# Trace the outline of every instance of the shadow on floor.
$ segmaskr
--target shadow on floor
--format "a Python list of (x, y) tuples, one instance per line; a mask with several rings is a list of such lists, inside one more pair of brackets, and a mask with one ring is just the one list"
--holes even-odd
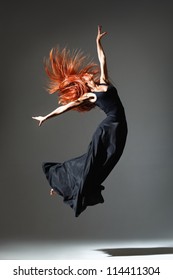
[(136, 256), (153, 255), (158, 255), (169, 254), (173, 254), (173, 248), (171, 247), (155, 247), (151, 248), (111, 248), (105, 249), (107, 248), (101, 249), (96, 250), (104, 253), (108, 255), (108, 257), (125, 256)]

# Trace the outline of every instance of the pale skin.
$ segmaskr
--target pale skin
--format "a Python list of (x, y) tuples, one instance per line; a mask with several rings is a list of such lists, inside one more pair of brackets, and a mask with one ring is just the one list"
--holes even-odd
[[(93, 102), (95, 102), (97, 98), (95, 94), (92, 91), (106, 91), (108, 86), (107, 84), (109, 83), (107, 69), (106, 58), (101, 42), (102, 37), (106, 35), (108, 33), (106, 32), (102, 32), (102, 28), (99, 24), (98, 28), (98, 32), (96, 38), (96, 42), (98, 58), (100, 66), (100, 84), (104, 84), (106, 85), (102, 85), (96, 84), (93, 78), (93, 75), (89, 73), (86, 73), (83, 77), (87, 85), (91, 91), (87, 93), (86, 93), (76, 100), (68, 103), (68, 104), (60, 106), (47, 115), (43, 116), (32, 117), (32, 119), (34, 119), (38, 121), (38, 125), (40, 126), (47, 120), (51, 118), (59, 115), (73, 109), (75, 107), (79, 106), (84, 102), (88, 101)], [(51, 188), (50, 193), (51, 197), (53, 195), (57, 193), (52, 189)]]

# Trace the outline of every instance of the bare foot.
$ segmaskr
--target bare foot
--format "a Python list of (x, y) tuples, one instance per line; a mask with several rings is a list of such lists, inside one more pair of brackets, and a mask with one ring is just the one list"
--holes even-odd
[(56, 191), (53, 189), (51, 189), (50, 192), (50, 196), (56, 195)]

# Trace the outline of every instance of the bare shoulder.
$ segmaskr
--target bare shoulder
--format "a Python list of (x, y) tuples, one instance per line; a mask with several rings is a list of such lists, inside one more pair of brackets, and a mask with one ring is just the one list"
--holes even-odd
[(97, 98), (96, 94), (95, 94), (92, 92), (86, 92), (88, 93), (84, 93), (80, 98), (78, 98), (76, 102), (82, 103), (86, 101), (95, 102)]
[(97, 98), (96, 94), (92, 92), (89, 92), (85, 94), (87, 98), (89, 101), (94, 103), (97, 99)]

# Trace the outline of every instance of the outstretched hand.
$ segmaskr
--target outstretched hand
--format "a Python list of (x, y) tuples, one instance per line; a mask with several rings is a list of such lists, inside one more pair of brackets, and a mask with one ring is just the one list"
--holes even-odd
[(34, 119), (38, 121), (39, 123), (39, 125), (40, 127), (45, 120), (45, 117), (41, 116), (37, 116), (39, 117), (32, 117), (32, 119)]
[(107, 34), (107, 32), (102, 32), (101, 28), (102, 30), (102, 26), (100, 25), (98, 25), (98, 29), (97, 38), (95, 38), (99, 41), (103, 36)]

